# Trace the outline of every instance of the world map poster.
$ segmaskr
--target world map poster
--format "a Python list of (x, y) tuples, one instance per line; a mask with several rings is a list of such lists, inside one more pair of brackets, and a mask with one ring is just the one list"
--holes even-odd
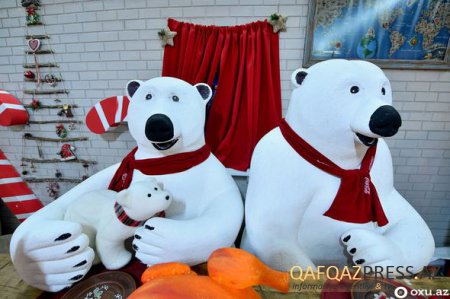
[(360, 59), (386, 59), (424, 61), (445, 61), (450, 33), (450, 0), (385, 0), (381, 1), (373, 0), (317, 0), (314, 19), (313, 39), (311, 57), (316, 60), (335, 58)]

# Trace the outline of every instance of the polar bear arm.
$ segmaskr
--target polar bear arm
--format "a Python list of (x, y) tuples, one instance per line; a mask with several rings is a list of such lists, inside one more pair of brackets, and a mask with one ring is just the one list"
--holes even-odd
[(60, 220), (64, 218), (64, 215), (67, 208), (73, 201), (81, 197), (82, 194), (96, 190), (107, 189), (113, 176), (120, 164), (115, 164), (95, 174), (73, 188), (54, 201), (32, 215), (23, 223), (18, 227), (13, 235), (11, 242), (11, 253), (15, 248), (15, 244), (18, 238), (21, 238), (27, 231), (33, 227), (33, 224), (43, 220)]
[(279, 270), (286, 270), (295, 265), (305, 266), (314, 265), (310, 259), (301, 249), (297, 231), (292, 227), (299, 228), (305, 212), (310, 203), (311, 198), (306, 196), (307, 200), (291, 197), (297, 193), (285, 188), (287, 179), (296, 181), (296, 185), (303, 184), (304, 179), (292, 177), (292, 172), (285, 176), (276, 171), (282, 159), (289, 159), (285, 154), (291, 150), (282, 137), (278, 129), (274, 129), (260, 140), (255, 149), (252, 157), (250, 179), (247, 191), (246, 202), (246, 229), (243, 239), (242, 247), (253, 253), (270, 266)]
[[(15, 267), (19, 274), (24, 277), (30, 272), (30, 268), (33, 262), (42, 263), (30, 256), (30, 250), (23, 245), (29, 243), (36, 237), (36, 229), (42, 229), (42, 233), (39, 235), (38, 246), (51, 248), (54, 246), (60, 246), (60, 238), (67, 236), (75, 239), (84, 238), (79, 224), (66, 221), (61, 221), (64, 217), (65, 212), (70, 203), (79, 198), (83, 194), (90, 191), (101, 189), (107, 189), (109, 182), (120, 164), (116, 164), (96, 174), (75, 187), (55, 201), (40, 210), (31, 216), (17, 228), (12, 237), (10, 245), (10, 254)], [(83, 259), (88, 261), (87, 265), (92, 263), (93, 250), (88, 247), (84, 249), (80, 248), (76, 253)], [(55, 290), (50, 281), (47, 277), (48, 273), (41, 273), (42, 281), (35, 281), (33, 285), (40, 286), (46, 285), (45, 290)], [(72, 271), (69, 266), (67, 272)], [(61, 274), (66, 270), (62, 269)]]
[(210, 205), (197, 217), (187, 220), (176, 220), (156, 217), (147, 221), (145, 225), (137, 230), (135, 234), (140, 236), (134, 239), (133, 243), (137, 249), (136, 253), (136, 257), (146, 264), (152, 264), (177, 261), (192, 265), (205, 262), (213, 251), (219, 248), (232, 246), (240, 229), (243, 217), (243, 207), (241, 197), (237, 188), (230, 188), (217, 195), (211, 201)]
[(375, 185), (382, 201), (383, 208), (389, 221), (383, 235), (393, 242), (400, 251), (397, 257), (392, 256), (393, 262), (405, 263), (401, 261), (408, 261), (406, 266), (413, 266), (415, 272), (420, 271), (423, 266), (429, 263), (434, 251), (434, 240), (428, 227), (422, 218), (410, 204), (398, 192), (394, 187), (392, 165), (392, 160), (390, 151), (384, 139), (379, 139), (377, 149), (377, 153), (371, 173)]
[(399, 260), (407, 261), (407, 266), (413, 266), (414, 270), (411, 270), (416, 273), (429, 263), (434, 253), (434, 240), (431, 232), (424, 220), (406, 200), (394, 189), (390, 197), (393, 204), (395, 204), (396, 209), (386, 209), (394, 214), (389, 218), (396, 222), (385, 231), (384, 236), (386, 237), (396, 244), (401, 251)]

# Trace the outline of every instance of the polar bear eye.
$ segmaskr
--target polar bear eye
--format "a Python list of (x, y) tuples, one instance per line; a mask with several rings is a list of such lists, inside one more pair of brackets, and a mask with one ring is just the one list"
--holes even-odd
[(152, 99), (152, 95), (151, 94), (147, 94), (146, 96), (146, 100), (148, 100)]
[(153, 189), (156, 191), (158, 191), (158, 188), (156, 187)]
[(386, 92), (385, 88), (382, 88), (381, 90), (383, 96), (384, 94), (385, 96)]
[(358, 93), (359, 91), (359, 87), (357, 86), (352, 86), (350, 90), (351, 93), (354, 94)]
[(146, 196), (151, 197), (152, 195), (150, 193)]
[(179, 97), (177, 96), (172, 96), (172, 100), (175, 102), (178, 102), (179, 101)]

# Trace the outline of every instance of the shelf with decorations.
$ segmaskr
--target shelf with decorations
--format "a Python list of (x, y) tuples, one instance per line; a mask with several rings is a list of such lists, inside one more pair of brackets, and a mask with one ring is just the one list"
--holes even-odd
[[(21, 163), (23, 177), (26, 182), (35, 183), (48, 183), (47, 190), (51, 198), (58, 198), (60, 189), (59, 183), (79, 183), (87, 178), (89, 167), (98, 163), (88, 158), (83, 159), (76, 156), (74, 142), (89, 142), (89, 138), (85, 136), (71, 136), (78, 126), (84, 122), (76, 119), (72, 109), (77, 107), (68, 96), (70, 91), (64, 87), (64, 80), (58, 63), (56, 63), (55, 52), (50, 45), (51, 37), (47, 34), (43, 20), (44, 9), (39, 0), (21, 0), (26, 12), (26, 32), (25, 36), (26, 43), (23, 66), (24, 70), (24, 78), (22, 92), (24, 98), (31, 95), (31, 101), (25, 105), (30, 115), (27, 128), (29, 131), (23, 135), (23, 148), (25, 147), (25, 142), (35, 142), (38, 152), (38, 157), (25, 157), (23, 149)], [(84, 175), (80, 175), (80, 178), (65, 178), (57, 167), (62, 163), (80, 164), (84, 169)], [(29, 133), (38, 131), (33, 129), (33, 125), (54, 125), (55, 137), (44, 135), (39, 136)], [(54, 177), (49, 177), (48, 173), (42, 177), (36, 177), (38, 164), (55, 164), (55, 169)], [(54, 116), (47, 119), (33, 119), (33, 115), (40, 109), (55, 109)], [(59, 149), (54, 151), (54, 156), (44, 154), (40, 147), (44, 144), (55, 144)], [(38, 26), (29, 33), (28, 26)], [(48, 103), (48, 100), (54, 100), (55, 104)], [(40, 102), (45, 98), (44, 105)]]

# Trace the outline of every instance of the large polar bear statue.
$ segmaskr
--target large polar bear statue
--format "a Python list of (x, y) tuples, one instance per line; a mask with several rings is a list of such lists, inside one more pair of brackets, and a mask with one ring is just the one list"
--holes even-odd
[(221, 247), (228, 247), (232, 245), (239, 231), (243, 217), (243, 204), (238, 188), (224, 167), (209, 150), (205, 144), (204, 129), (206, 104), (211, 99), (212, 91), (206, 84), (199, 83), (194, 86), (176, 78), (160, 77), (143, 82), (136, 80), (128, 82), (127, 93), (131, 100), (128, 110), (128, 127), (138, 146), (122, 162), (101, 171), (75, 187), (55, 201), (34, 214), (18, 227), (11, 240), (11, 256), (17, 271), (26, 282), (35, 287), (49, 291), (58, 291), (71, 285), (82, 278), (91, 267), (94, 256), (93, 250), (88, 246), (89, 240), (78, 223), (63, 220), (67, 207), (86, 192), (109, 189), (119, 191), (126, 188), (130, 183), (144, 180), (149, 176), (156, 178), (173, 197), (172, 203), (166, 211), (166, 217), (153, 217), (137, 230), (133, 243), (137, 259), (149, 265), (166, 262), (177, 261), (192, 265), (206, 261), (211, 252)]
[(392, 93), (390, 83), (380, 68), (371, 63), (362, 61), (330, 60), (313, 65), (308, 69), (298, 69), (291, 75), (295, 86), (285, 120), (260, 140), (252, 156), (250, 178), (245, 205), (246, 219), (246, 229), (243, 240), (243, 248), (255, 254), (270, 266), (280, 270), (289, 270), (292, 266), (309, 267), (332, 265), (345, 266), (349, 261), (369, 271), (378, 265), (379, 274), (396, 273), (397, 267), (402, 266), (401, 272), (419, 272), (430, 260), (434, 251), (434, 240), (428, 227), (420, 216), (393, 186), (393, 171), (390, 151), (382, 137), (389, 137), (396, 134), (401, 124), (400, 114), (392, 107)]

